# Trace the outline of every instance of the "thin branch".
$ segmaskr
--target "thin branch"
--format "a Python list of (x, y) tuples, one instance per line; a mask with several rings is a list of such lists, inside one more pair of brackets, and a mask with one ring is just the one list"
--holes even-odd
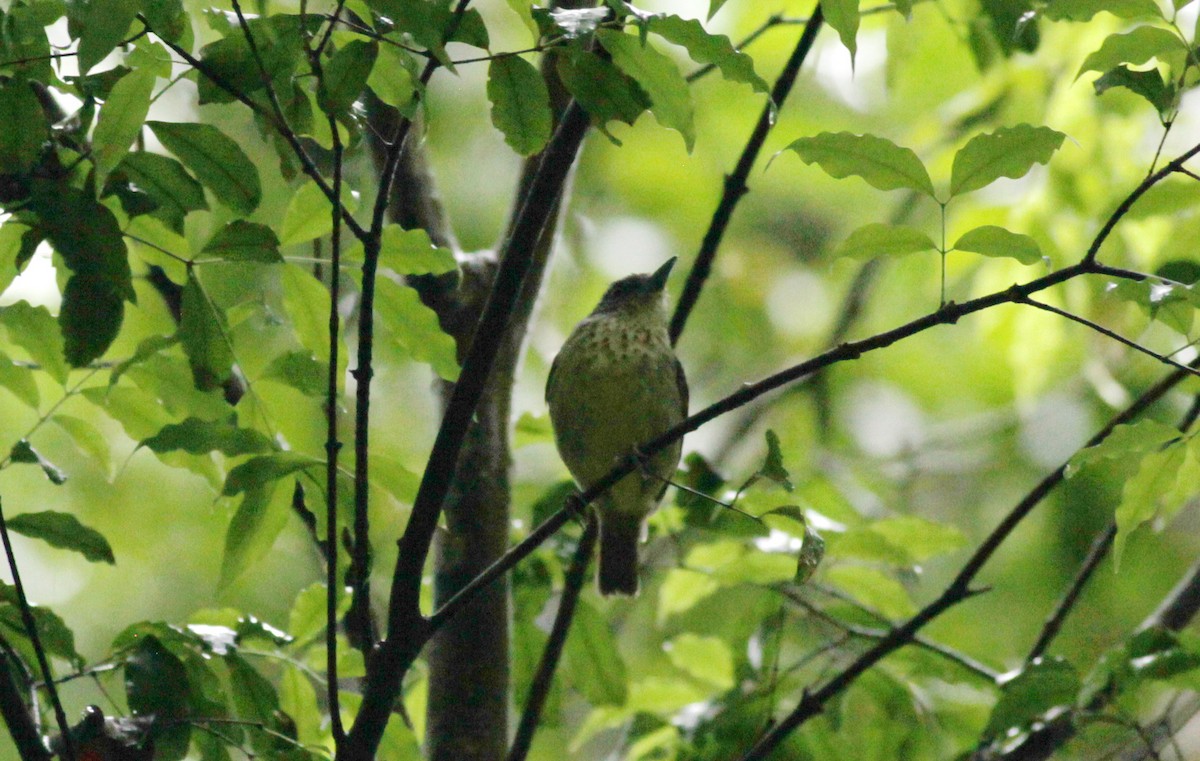
[(18, 688), (10, 659), (10, 655), (0, 655), (0, 713), (22, 761), (50, 761), (51, 755), (44, 743), (23, 696)]
[(1076, 605), (1082, 591), (1112, 547), (1117, 531), (1116, 522), (1112, 522), (1094, 540), (1087, 555), (1077, 571), (1072, 582), (1046, 621), (1035, 643), (1026, 657), (1026, 665), (1044, 654), (1051, 643), (1058, 635), (1066, 618)]
[(564, 584), (554, 621), (531, 685), (507, 761), (524, 761), (529, 751), (561, 657), (594, 550), (598, 533), (598, 523), (594, 512), (589, 512), (588, 520), (564, 579)]
[(1092, 321), (1059, 308), (1024, 296), (1018, 299), (1016, 303), (1022, 303), (1058, 315), (1087, 327), (1097, 332), (1174, 368), (1185, 371), (1193, 375), (1200, 376), (1200, 370), (1190, 367), (1159, 353), (1155, 352)]
[(25, 632), (29, 638), (43, 676), (44, 685), (50, 700), (63, 742), (63, 754), (66, 759), (73, 761), (76, 757), (73, 738), (70, 734), (70, 726), (57, 691), (47, 655), (40, 636), (21, 580), (2, 505), (0, 499), (0, 540), (3, 544), (14, 586)]
[[(0, 62), (0, 68), (5, 68), (11, 66), (16, 66), (50, 60), (58, 60), (78, 56), (78, 50), (59, 53), (53, 53)], [(148, 28), (143, 28), (142, 30), (125, 39), (118, 43), (115, 47), (122, 47), (132, 43), (151, 32)]]
[(677, 342), (708, 278), (718, 249), (738, 202), (748, 190), (746, 183), (749, 174), (774, 123), (775, 110), (786, 100), (794, 84), (801, 66), (811, 50), (823, 21), (823, 10), (819, 4), (805, 27), (796, 47), (772, 88), (769, 102), (765, 105), (732, 173), (725, 178), (722, 197), (716, 208), (671, 320), (670, 335), (673, 344)]

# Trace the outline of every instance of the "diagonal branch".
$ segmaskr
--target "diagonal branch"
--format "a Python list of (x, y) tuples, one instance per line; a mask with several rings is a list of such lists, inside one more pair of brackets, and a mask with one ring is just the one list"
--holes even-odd
[(748, 190), (746, 182), (750, 172), (774, 123), (775, 111), (781, 106), (793, 87), (800, 68), (811, 50), (817, 34), (823, 23), (822, 7), (818, 5), (807, 23), (794, 51), (777, 79), (770, 96), (732, 173), (725, 178), (723, 192), (686, 282), (670, 324), (671, 343), (677, 342), (708, 278), (719, 246), (738, 203)]

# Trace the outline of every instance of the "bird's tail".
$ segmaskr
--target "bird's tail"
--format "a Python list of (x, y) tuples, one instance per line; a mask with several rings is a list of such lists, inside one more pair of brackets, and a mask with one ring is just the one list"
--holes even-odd
[(638, 545), (640, 538), (640, 521), (637, 516), (618, 514), (601, 515), (600, 526), (600, 540), (598, 584), (601, 595), (636, 595), (638, 588)]

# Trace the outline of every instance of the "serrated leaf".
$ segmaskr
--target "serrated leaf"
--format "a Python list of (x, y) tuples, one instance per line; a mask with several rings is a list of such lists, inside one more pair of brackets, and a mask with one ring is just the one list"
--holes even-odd
[(435, 246), (424, 229), (406, 230), (395, 223), (385, 227), (381, 235), (380, 264), (400, 275), (444, 274), (453, 271), (458, 267), (452, 251)]
[(20, 301), (0, 308), (0, 324), (5, 327), (9, 340), (26, 351), (34, 362), (60, 385), (65, 384), (69, 370), (64, 357), (61, 331), (56, 321), (45, 307), (39, 306), (35, 307), (24, 301)]
[(695, 140), (694, 109), (687, 83), (672, 60), (635, 37), (621, 32), (601, 28), (596, 34), (600, 42), (611, 55), (616, 66), (635, 80), (649, 96), (651, 111), (662, 126), (678, 131), (683, 138), (688, 152), (692, 150)]
[(984, 734), (989, 737), (1003, 737), (1011, 728), (1026, 729), (1051, 710), (1061, 706), (1073, 706), (1081, 684), (1079, 674), (1071, 664), (1060, 657), (1038, 658), (1003, 685), (1001, 695), (992, 711)]
[(990, 225), (974, 228), (962, 236), (953, 244), (953, 249), (963, 251), (977, 253), (989, 257), (1012, 258), (1026, 265), (1038, 264), (1043, 260), (1040, 248), (1034, 239), (1029, 236), (1012, 232), (1002, 227)]
[(435, 313), (421, 302), (415, 290), (381, 277), (377, 283), (376, 306), (380, 323), (390, 337), (400, 345), (413, 359), (430, 364), (442, 379), (453, 381), (457, 379), (459, 370), (454, 339), (442, 331)]
[(1176, 507), (1167, 504), (1164, 497), (1176, 492), (1176, 485), (1187, 454), (1187, 448), (1176, 442), (1156, 451), (1150, 452), (1143, 457), (1135, 474), (1125, 482), (1122, 491), (1122, 499), (1115, 512), (1117, 531), (1113, 546), (1114, 565), (1119, 567), (1125, 544), (1133, 531), (1156, 516), (1160, 510)]
[(32, 464), (38, 465), (50, 481), (58, 486), (66, 482), (68, 475), (42, 455), (25, 439), (20, 439), (13, 446), (9, 453), (9, 458), (13, 463)]
[(233, 356), (229, 343), (228, 330), (224, 313), (213, 305), (196, 277), (192, 276), (184, 287), (181, 302), (181, 313), (178, 334), (192, 371), (194, 386), (202, 391), (217, 388), (231, 376)]
[(179, 424), (167, 424), (157, 434), (140, 442), (139, 446), (144, 446), (157, 453), (173, 451), (183, 451), (196, 455), (217, 451), (228, 456), (233, 456), (271, 451), (274, 447), (270, 439), (260, 432), (252, 429), (240, 428), (228, 421), (210, 421), (189, 417)]
[(177, 233), (182, 233), (184, 217), (191, 211), (208, 209), (203, 186), (191, 176), (179, 161), (167, 156), (141, 151), (126, 154), (116, 170), (122, 172), (136, 187), (149, 195), (159, 205), (150, 215), (162, 220)]
[(850, 53), (852, 65), (856, 54), (856, 38), (860, 21), (859, 0), (821, 0), (820, 5), (827, 23), (837, 32), (840, 40)]
[(1176, 100), (1175, 88), (1164, 80), (1159, 72), (1153, 69), (1144, 71), (1132, 70), (1125, 66), (1119, 66), (1107, 72), (1093, 83), (1097, 96), (1115, 87), (1122, 87), (1130, 90), (1150, 103), (1162, 116), (1173, 110)]
[(936, 244), (924, 233), (908, 226), (893, 226), (877, 223), (871, 223), (856, 230), (834, 251), (835, 256), (867, 259), (882, 256), (896, 256), (932, 250), (936, 250)]
[(1143, 419), (1131, 424), (1117, 425), (1108, 436), (1095, 446), (1085, 448), (1076, 453), (1070, 460), (1065, 471), (1066, 477), (1070, 478), (1084, 466), (1102, 459), (1112, 459), (1125, 460), (1132, 456), (1152, 451), (1180, 438), (1181, 434), (1175, 427), (1150, 419)]
[(618, 651), (615, 637), (606, 619), (589, 604), (582, 600), (577, 603), (575, 618), (566, 642), (565, 653), (569, 666), (568, 672), (572, 681), (588, 701), (594, 705), (620, 705), (625, 702), (627, 694), (627, 681), (625, 664)]
[(1157, 26), (1143, 25), (1127, 33), (1113, 34), (1106, 38), (1099, 49), (1089, 55), (1084, 61), (1076, 75), (1076, 79), (1087, 71), (1105, 72), (1122, 64), (1142, 65), (1154, 58), (1173, 52), (1185, 56), (1187, 52), (1186, 46), (1169, 30)]
[(487, 96), (492, 105), (491, 118), (494, 125), (505, 137), (506, 143), (521, 156), (530, 156), (541, 150), (550, 138), (553, 120), (549, 102), (549, 92), (539, 71), (531, 64), (518, 56), (508, 56), (493, 59), (489, 65)]
[(257, 169), (236, 142), (212, 125), (199, 123), (175, 123), (150, 121), (146, 123), (164, 146), (192, 171), (203, 185), (211, 190), (220, 202), (239, 214), (250, 215), (257, 207), (261, 198), (261, 187)]
[(139, 9), (137, 3), (132, 0), (84, 0), (79, 16), (80, 24), (78, 55), (79, 72), (86, 75), (93, 66), (101, 61), (124, 39)]
[[(331, 203), (328, 198), (317, 184), (308, 180), (291, 197), (280, 228), (280, 245), (287, 246), (308, 241), (330, 233), (333, 226)], [(343, 185), (342, 203), (351, 212), (357, 210), (359, 195)]]
[(95, 165), (95, 182), (97, 187), (102, 187), (108, 175), (124, 158), (141, 130), (150, 106), (150, 98), (156, 78), (155, 74), (148, 70), (134, 70), (120, 79), (113, 88), (99, 114), (92, 138), (92, 154)]
[(305, 469), (323, 465), (323, 461), (295, 452), (279, 452), (253, 458), (233, 468), (227, 477), (221, 494), (231, 496), (257, 488), (261, 488), (273, 483), (286, 476)]
[(78, 552), (91, 562), (105, 562), (109, 564), (116, 564), (111, 547), (105, 537), (99, 532), (81, 523), (73, 514), (51, 511), (43, 511), (35, 513), (25, 513), (8, 518), (7, 525), (9, 530), (28, 537), (42, 540), (54, 547)]
[(756, 92), (769, 93), (770, 89), (767, 83), (754, 71), (753, 58), (734, 49), (728, 37), (708, 33), (697, 20), (683, 18), (673, 15), (655, 15), (648, 24), (649, 30), (670, 42), (684, 47), (692, 60), (699, 64), (716, 66), (726, 80), (749, 84)]
[(352, 40), (340, 48), (325, 66), (318, 99), (322, 109), (327, 113), (336, 116), (346, 113), (362, 93), (365, 87), (378, 53), (378, 43), (374, 41)]
[(274, 232), (268, 226), (243, 220), (234, 220), (217, 232), (205, 245), (201, 252), (224, 261), (250, 261), (266, 263), (281, 263), (283, 259), (278, 250), (280, 243)]
[(851, 176), (860, 177), (878, 190), (887, 190), (905, 188), (920, 191), (933, 199), (934, 189), (927, 170), (915, 153), (910, 149), (896, 145), (887, 139), (868, 134), (856, 135), (848, 132), (830, 133), (826, 132), (812, 137), (797, 139), (784, 150), (793, 150), (807, 164), (817, 163), (828, 175), (839, 179)]
[[(241, 490), (244, 495), (230, 523), (227, 531), (218, 586), (218, 590), (225, 590), (246, 572), (248, 568), (267, 553), (286, 524), (289, 516), (288, 507), (275, 497), (282, 492), (276, 479), (255, 479)], [(225, 494), (231, 494), (229, 483), (227, 479)], [(230, 480), (235, 475), (231, 471)]]
[(632, 125), (641, 113), (650, 106), (650, 98), (638, 83), (607, 60), (601, 58), (590, 52), (570, 49), (567, 53), (559, 56), (557, 70), (563, 84), (571, 94), (587, 111), (595, 125), (612, 140), (616, 140), (606, 129), (607, 122), (614, 120)]
[(953, 161), (950, 194), (954, 196), (982, 188), (1002, 177), (1017, 178), (1024, 176), (1035, 164), (1046, 164), (1064, 141), (1065, 134), (1048, 128), (1022, 124), (1013, 127), (1001, 128), (992, 133), (977, 135), (957, 152)]

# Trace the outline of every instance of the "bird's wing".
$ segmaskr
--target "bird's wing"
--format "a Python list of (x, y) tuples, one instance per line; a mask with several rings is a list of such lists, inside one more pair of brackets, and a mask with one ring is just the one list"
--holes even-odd
[(676, 377), (676, 381), (681, 401), (681, 409), (683, 417), (688, 417), (689, 395), (689, 390), (683, 368), (678, 358), (674, 358), (674, 368)]

